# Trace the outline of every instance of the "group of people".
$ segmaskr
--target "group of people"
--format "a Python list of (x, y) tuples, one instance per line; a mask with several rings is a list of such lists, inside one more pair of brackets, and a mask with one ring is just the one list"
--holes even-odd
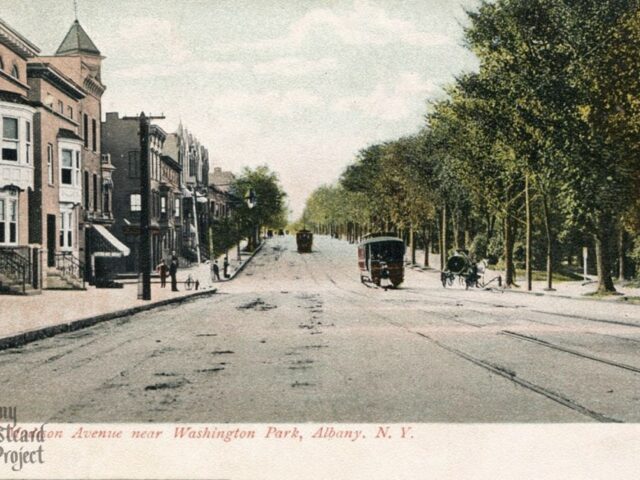
[[(171, 290), (177, 292), (178, 291), (177, 284), (178, 258), (173, 251), (170, 262), (168, 266), (163, 258), (156, 269), (159, 272), (161, 288), (166, 288), (167, 275), (171, 277)], [(215, 260), (211, 265), (211, 281), (221, 281), (220, 275), (220, 271), (217, 260)], [(228, 257), (225, 256), (223, 266), (224, 272), (223, 272), (225, 279), (230, 277), (228, 270), (229, 264)]]
[(169, 266), (168, 266), (163, 258), (157, 268), (160, 275), (161, 288), (166, 288), (166, 281), (168, 274), (171, 278), (171, 287), (172, 291), (179, 291), (177, 287), (178, 256), (175, 256), (175, 250), (172, 254)]

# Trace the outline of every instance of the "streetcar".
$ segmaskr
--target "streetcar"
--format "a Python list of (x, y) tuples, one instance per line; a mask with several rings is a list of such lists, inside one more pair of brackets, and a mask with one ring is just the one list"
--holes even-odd
[(311, 253), (312, 251), (313, 237), (313, 233), (308, 230), (304, 229), (296, 232), (296, 238), (298, 253)]
[(360, 279), (362, 283), (372, 283), (378, 286), (381, 284), (381, 276), (383, 269), (388, 270), (389, 278), (393, 288), (397, 288), (403, 281), (404, 277), (404, 257), (406, 248), (403, 240), (399, 238), (388, 235), (370, 235), (363, 240), (358, 246), (358, 264), (360, 271)]

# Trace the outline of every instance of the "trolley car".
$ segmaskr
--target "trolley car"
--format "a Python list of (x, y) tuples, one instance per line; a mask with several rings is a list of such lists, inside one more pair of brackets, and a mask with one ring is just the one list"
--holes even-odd
[(296, 233), (296, 238), (298, 253), (311, 253), (312, 251), (313, 237), (313, 233), (305, 229), (306, 230), (301, 230)]
[(403, 282), (404, 276), (404, 256), (406, 248), (403, 240), (396, 237), (388, 236), (371, 236), (362, 241), (358, 246), (358, 263), (360, 271), (360, 278), (362, 283), (371, 282), (380, 287), (382, 269), (380, 264), (385, 264), (389, 274), (389, 278), (394, 288), (396, 288)]

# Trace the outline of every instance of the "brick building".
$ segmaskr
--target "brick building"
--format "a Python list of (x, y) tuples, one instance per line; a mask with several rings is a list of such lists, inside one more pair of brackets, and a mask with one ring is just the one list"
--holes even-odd
[[(116, 186), (113, 193), (113, 213), (116, 220), (113, 229), (116, 236), (124, 242), (131, 251), (131, 255), (120, 265), (120, 272), (136, 272), (138, 268), (138, 254), (140, 235), (140, 217), (141, 205), (139, 117), (119, 117), (118, 113), (108, 112), (102, 126), (102, 149), (109, 154), (115, 169), (113, 173), (113, 181)], [(164, 145), (168, 135), (158, 125), (151, 125), (149, 144), (150, 153), (149, 168), (151, 193), (150, 204), (150, 228), (153, 266), (157, 265), (161, 259), (169, 256), (172, 251), (179, 252), (181, 247), (180, 232), (182, 225), (182, 193), (180, 185), (181, 167), (179, 162), (164, 152)]]
[(183, 196), (182, 255), (192, 261), (201, 260), (208, 255), (208, 233), (209, 219), (208, 196), (208, 177), (209, 165), (208, 150), (200, 144), (197, 138), (180, 123), (176, 132), (169, 135), (167, 143), (167, 152), (180, 163), (182, 168), (181, 177), (181, 184)]
[(79, 100), (78, 111), (73, 115), (79, 126), (79, 135), (82, 139), (80, 177), (82, 193), (79, 209), (78, 260), (85, 265), (85, 276), (90, 282), (107, 273), (110, 258), (127, 255), (129, 251), (113, 238), (108, 229), (114, 223), (111, 205), (113, 194), (111, 176), (113, 168), (107, 155), (102, 156), (100, 132), (101, 99), (106, 87), (103, 85), (101, 71), (103, 56), (76, 19), (53, 56), (39, 57), (38, 61), (49, 64), (80, 86), (85, 96)]
[(80, 237), (79, 229), (83, 191), (81, 154), (83, 139), (78, 135), (80, 102), (85, 96), (84, 90), (49, 63), (40, 62), (36, 57), (27, 64), (28, 82), (30, 87), (29, 98), (36, 110), (33, 126), (33, 141), (35, 175), (34, 180), (35, 190), (30, 200), (29, 243), (42, 245), (41, 265), (43, 288), (81, 288), (83, 274), (79, 260)]
[(29, 245), (29, 199), (33, 196), (34, 188), (33, 138), (33, 119), (35, 110), (28, 101), (29, 86), (27, 82), (27, 60), (39, 53), (39, 49), (0, 19), (0, 121), (2, 128), (2, 145), (0, 151), (0, 292), (25, 293), (35, 287), (39, 287), (39, 274), (35, 268), (39, 252)]

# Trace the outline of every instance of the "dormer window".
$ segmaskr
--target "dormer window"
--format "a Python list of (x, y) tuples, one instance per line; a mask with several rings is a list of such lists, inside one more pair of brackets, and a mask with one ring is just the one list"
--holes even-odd
[(17, 65), (14, 64), (12, 70), (11, 74), (14, 78), (19, 79), (19, 71)]

